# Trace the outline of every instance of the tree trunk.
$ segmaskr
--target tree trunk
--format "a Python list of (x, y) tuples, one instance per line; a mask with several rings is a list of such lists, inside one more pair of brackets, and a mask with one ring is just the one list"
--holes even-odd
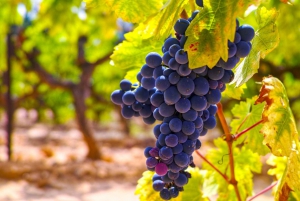
[(77, 86), (72, 89), (72, 93), (74, 100), (74, 104), (76, 115), (77, 123), (80, 131), (82, 132), (83, 138), (88, 148), (88, 152), (86, 157), (93, 160), (102, 159), (102, 155), (93, 136), (93, 132), (86, 118), (85, 114), (86, 110), (85, 97), (85, 92), (84, 88), (77, 85)]

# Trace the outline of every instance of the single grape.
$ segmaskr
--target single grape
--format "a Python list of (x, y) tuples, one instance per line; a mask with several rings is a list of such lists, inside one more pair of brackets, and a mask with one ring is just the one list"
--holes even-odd
[(178, 173), (182, 168), (178, 166), (175, 162), (171, 163), (169, 166), (169, 170), (174, 173)]
[(195, 130), (195, 124), (193, 122), (189, 121), (183, 121), (182, 128), (182, 132), (187, 135), (191, 135)]
[(181, 113), (183, 113), (187, 112), (190, 108), (191, 107), (191, 103), (189, 99), (185, 98), (180, 98), (179, 100), (175, 105), (176, 110)]
[(164, 93), (164, 100), (167, 104), (172, 105), (178, 102), (178, 101), (181, 97), (181, 94), (180, 94), (175, 86), (170, 86)]
[(143, 88), (144, 86), (144, 88), (149, 90), (155, 87), (155, 79), (151, 77), (152, 78), (147, 78), (143, 77), (141, 83)]
[(209, 84), (206, 78), (202, 77), (199, 77), (193, 80), (194, 82), (195, 87), (194, 89), (194, 93), (197, 95), (202, 96), (207, 94), (209, 90)]
[(222, 81), (224, 83), (230, 83), (234, 78), (234, 73), (230, 70), (225, 70), (224, 72), (224, 76), (222, 77), (220, 81)]
[(138, 87), (135, 91), (135, 99), (140, 102), (142, 102), (140, 103), (146, 102), (149, 97), (149, 93), (148, 90), (142, 87)]
[(122, 116), (126, 119), (128, 119), (132, 118), (134, 114), (134, 110), (132, 110), (131, 106), (124, 105), (124, 106), (121, 111)]
[(239, 41), (241, 42), (237, 43), (237, 49), (236, 56), (240, 58), (244, 58), (244, 57), (248, 56), (248, 53), (249, 55), (251, 49), (250, 48), (250, 47), (248, 43), (244, 41)]
[(237, 31), (241, 36), (241, 40), (244, 41), (248, 42), (252, 40), (255, 34), (255, 32), (252, 26), (245, 24), (241, 26), (240, 26)]
[(176, 72), (172, 72), (168, 77), (168, 79), (171, 85), (172, 84), (174, 85), (177, 84), (180, 79), (180, 75)]
[(167, 77), (163, 75), (159, 76), (155, 81), (155, 86), (158, 90), (163, 91), (165, 91), (168, 87), (169, 89), (170, 83)]
[(126, 91), (122, 97), (122, 99), (123, 103), (127, 105), (131, 105), (136, 101), (135, 96), (135, 94), (131, 91)]
[(166, 164), (162, 163), (158, 163), (155, 168), (155, 172), (159, 175), (162, 176), (166, 174), (168, 170), (168, 168)]
[(178, 178), (175, 180), (174, 181), (175, 185), (179, 187), (183, 187), (188, 181), (188, 180), (185, 174), (180, 173)]
[(178, 118), (173, 118), (169, 123), (169, 127), (171, 131), (175, 132), (179, 132), (182, 128), (182, 121)]
[(131, 90), (132, 83), (128, 80), (125, 79), (121, 81), (120, 84), (120, 88), (125, 91), (127, 91)]
[[(182, 78), (181, 78), (177, 85), (177, 88), (180, 93), (185, 96), (191, 95), (194, 91), (195, 87), (195, 85), (192, 79), (184, 77)], [(198, 79), (197, 77), (195, 80)]]
[(195, 121), (193, 121), (195, 125), (195, 128), (201, 128), (199, 127), (203, 126), (203, 122), (202, 118), (198, 116)]
[(165, 200), (170, 200), (171, 199), (171, 195), (168, 189), (169, 188), (162, 188), (164, 189), (160, 191), (160, 197)]
[(158, 107), (163, 103), (164, 99), (163, 93), (159, 91), (157, 91), (150, 97), (150, 101), (153, 106)]
[(216, 103), (220, 102), (221, 98), (221, 93), (219, 89), (212, 89), (207, 93), (206, 98), (209, 104), (218, 104)]
[(146, 58), (146, 62), (148, 66), (154, 68), (160, 65), (161, 65), (162, 61), (162, 60), (161, 56), (157, 53), (156, 52), (152, 52), (148, 54), (147, 54)]
[(168, 147), (175, 147), (178, 143), (178, 137), (174, 134), (170, 134), (166, 136), (168, 137), (165, 138), (165, 142)]
[(163, 181), (159, 180), (155, 180), (152, 185), (153, 189), (156, 191), (162, 191), (165, 185), (165, 183)]
[(175, 107), (172, 105), (167, 105), (166, 103), (162, 103), (159, 107), (159, 111), (160, 115), (162, 115), (164, 117), (169, 117), (173, 115), (175, 111)]
[(216, 125), (216, 120), (214, 116), (210, 116), (204, 123), (204, 128), (209, 129), (213, 129)]
[(185, 32), (188, 27), (190, 23), (188, 20), (182, 19), (178, 19), (180, 20), (177, 20), (174, 26), (174, 30), (178, 33), (182, 35), (185, 35)]
[(190, 98), (191, 106), (194, 110), (199, 111), (201, 111), (205, 109), (207, 105), (207, 101), (205, 97), (203, 96), (199, 96), (195, 95)]
[(178, 166), (184, 168), (182, 167), (186, 167), (189, 163), (189, 157), (186, 153), (182, 152), (180, 153), (176, 155), (175, 154), (174, 161)]
[(122, 90), (116, 90), (112, 92), (111, 96), (111, 100), (114, 104), (118, 105), (122, 105), (123, 103), (122, 98), (125, 92)]
[(236, 43), (233, 43), (229, 41), (228, 42), (228, 58), (230, 58), (234, 56), (236, 54), (237, 48), (235, 44)]
[[(162, 147), (159, 151), (159, 157), (164, 160), (166, 160), (172, 157), (173, 155), (173, 153), (172, 148), (164, 146), (165, 147)], [(161, 136), (163, 136), (162, 134)]]
[(140, 71), (142, 76), (147, 78), (151, 78), (153, 75), (154, 68), (149, 67), (146, 63), (141, 69), (141, 71)]
[(241, 40), (241, 36), (237, 31), (235, 34), (234, 43), (236, 44), (240, 42)]
[(167, 134), (171, 133), (171, 131), (168, 123), (162, 123), (160, 126), (160, 132), (163, 134)]
[(200, 149), (202, 144), (200, 140), (198, 138), (196, 141), (196, 150)]
[(182, 49), (181, 49), (177, 51), (175, 55), (175, 60), (180, 64), (186, 64), (188, 61), (188, 56), (186, 52)]

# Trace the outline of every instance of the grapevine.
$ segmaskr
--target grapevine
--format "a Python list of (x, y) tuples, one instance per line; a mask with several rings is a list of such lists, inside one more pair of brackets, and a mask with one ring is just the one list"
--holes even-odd
[(153, 189), (159, 192), (162, 199), (167, 200), (177, 197), (191, 176), (186, 170), (188, 166), (195, 167), (193, 160), (192, 153), (201, 147), (201, 142), (198, 138), (205, 135), (209, 129), (213, 129), (216, 125), (216, 120), (215, 115), (218, 109), (216, 104), (220, 102), (221, 98), (221, 94), (226, 88), (226, 84), (232, 81), (234, 77), (232, 70), (240, 60), (248, 55), (251, 49), (251, 41), (254, 36), (254, 29), (248, 25), (239, 26), (238, 20), (236, 20), (236, 29), (234, 41), (228, 41), (228, 61), (221, 60), (211, 69), (206, 66), (200, 66), (194, 69), (189, 68), (188, 54), (183, 48), (187, 37), (185, 33), (190, 23), (200, 11), (195, 10), (189, 19), (178, 19), (174, 25), (175, 37), (170, 37), (166, 39), (162, 48), (163, 57), (154, 52), (149, 53), (145, 58), (146, 64), (143, 65), (140, 71), (137, 75), (138, 84), (133, 84), (126, 80), (122, 80), (120, 84), (121, 89), (113, 92), (111, 96), (111, 100), (122, 107), (122, 114), (124, 118), (128, 118), (141, 116), (146, 124), (152, 124), (157, 120), (163, 122), (154, 126), (153, 132), (157, 140), (154, 147), (147, 147), (144, 152), (145, 157), (147, 158), (146, 163), (148, 170), (157, 172), (153, 177)]

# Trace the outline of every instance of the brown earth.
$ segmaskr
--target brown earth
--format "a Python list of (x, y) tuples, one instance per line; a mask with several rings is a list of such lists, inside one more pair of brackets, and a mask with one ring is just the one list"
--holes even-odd
[[(29, 119), (23, 118), (20, 114), (17, 117), (17, 125), (14, 131), (13, 140), (13, 160), (7, 163), (5, 143), (5, 132), (2, 125), (0, 128), (0, 201), (138, 201), (138, 197), (134, 195), (135, 186), (137, 181), (145, 170), (145, 160), (143, 154), (143, 149), (154, 144), (154, 140), (150, 135), (146, 134), (133, 138), (123, 134), (115, 126), (109, 125), (108, 127), (96, 129), (95, 135), (106, 159), (105, 161), (91, 161), (85, 159), (86, 148), (82, 140), (80, 132), (72, 124), (65, 126), (50, 126), (46, 124), (35, 124)], [(265, 176), (256, 176), (254, 187), (257, 192), (270, 184), (272, 178)], [(208, 135), (202, 140), (205, 145), (200, 150), (204, 152), (211, 146), (211, 140), (219, 135), (214, 132)], [(254, 200), (271, 201), (270, 192), (262, 196)], [(195, 155), (196, 164), (201, 165), (200, 159)]]

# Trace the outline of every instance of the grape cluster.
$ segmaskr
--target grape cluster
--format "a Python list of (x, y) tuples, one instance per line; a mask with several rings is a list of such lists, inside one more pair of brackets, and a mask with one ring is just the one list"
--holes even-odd
[(201, 142), (198, 138), (205, 135), (209, 129), (213, 129), (216, 125), (216, 120), (215, 115), (217, 111), (217, 104), (221, 99), (221, 94), (226, 88), (225, 84), (231, 82), (234, 77), (232, 68), (239, 62), (240, 58), (246, 57), (249, 53), (251, 49), (251, 41), (254, 36), (254, 31), (252, 27), (248, 25), (239, 26), (238, 20), (237, 22), (234, 42), (228, 41), (228, 54), (229, 59), (226, 61), (220, 59), (218, 63), (211, 69), (206, 66), (190, 69), (187, 52), (183, 49), (186, 39), (185, 33), (190, 23), (200, 11), (195, 11), (189, 19), (179, 19), (175, 24), (174, 28), (176, 37), (170, 37), (166, 39), (162, 48), (163, 56), (153, 52), (146, 56), (146, 64), (142, 66), (137, 78), (140, 84), (134, 86), (127, 80), (123, 80), (120, 84), (121, 90), (117, 90), (113, 92), (111, 98), (114, 103), (122, 106), (122, 115), (126, 118), (130, 118), (133, 116), (142, 116), (146, 123), (151, 124), (157, 120), (162, 122), (154, 126), (153, 132), (157, 140), (154, 147), (147, 147), (144, 152), (146, 158), (146, 163), (148, 170), (157, 172), (153, 177), (153, 189), (160, 192), (160, 197), (165, 200), (177, 197), (179, 193), (192, 175), (185, 171), (189, 166), (194, 167), (193, 158), (193, 152), (201, 147)]

